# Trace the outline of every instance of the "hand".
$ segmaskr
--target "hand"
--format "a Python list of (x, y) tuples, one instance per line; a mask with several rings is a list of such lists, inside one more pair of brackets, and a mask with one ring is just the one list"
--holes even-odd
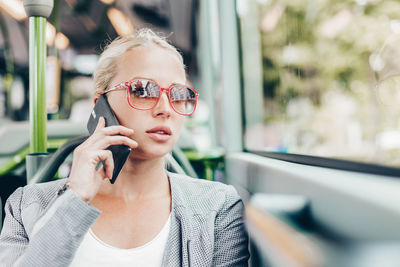
[[(120, 125), (105, 127), (105, 121), (103, 117), (101, 117), (93, 134), (84, 142), (75, 149), (73, 155), (73, 161), (70, 175), (68, 183), (69, 188), (76, 192), (83, 200), (89, 203), (95, 196), (99, 190), (102, 183), (105, 179), (111, 179), (113, 174), (114, 163), (111, 151), (107, 150), (108, 147), (112, 145), (127, 145), (132, 149), (138, 147), (138, 143), (128, 137), (133, 134), (133, 130)], [(103, 167), (97, 168), (95, 167), (103, 160), (105, 164), (105, 172)]]

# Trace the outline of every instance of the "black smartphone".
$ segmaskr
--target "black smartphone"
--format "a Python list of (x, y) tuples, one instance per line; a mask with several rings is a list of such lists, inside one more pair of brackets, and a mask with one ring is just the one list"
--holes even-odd
[[(96, 129), (98, 122), (99, 118), (102, 117), (105, 119), (105, 126), (120, 125), (112, 110), (109, 104), (105, 95), (101, 95), (97, 101), (92, 111), (87, 124), (87, 128), (91, 136)], [(130, 153), (131, 148), (125, 145), (112, 145), (106, 149), (111, 150), (114, 162), (114, 167), (112, 179), (110, 181), (113, 185), (120, 172)], [(102, 162), (104, 169), (106, 163)]]

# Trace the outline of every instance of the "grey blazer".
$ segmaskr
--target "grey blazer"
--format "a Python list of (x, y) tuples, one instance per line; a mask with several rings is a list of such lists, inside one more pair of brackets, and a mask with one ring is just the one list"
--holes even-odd
[[(248, 246), (248, 238), (245, 228), (243, 214), (243, 203), (233, 187), (221, 183), (192, 178), (168, 172), (170, 182), (172, 198), (172, 205), (171, 228), (161, 266), (247, 266), (249, 257)], [(46, 183), (30, 185), (17, 189), (8, 199), (5, 208), (6, 216), (0, 238), (0, 266), (68, 266), (71, 262), (77, 249), (82, 241), (84, 236), (101, 213), (98, 209), (85, 202), (71, 190), (61, 190), (66, 183), (66, 179)]]

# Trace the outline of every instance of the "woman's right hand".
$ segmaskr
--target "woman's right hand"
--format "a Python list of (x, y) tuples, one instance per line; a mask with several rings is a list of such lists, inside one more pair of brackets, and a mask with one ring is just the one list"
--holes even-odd
[[(112, 145), (127, 145), (132, 149), (138, 146), (137, 142), (128, 137), (134, 133), (132, 129), (119, 125), (105, 127), (105, 121), (103, 117), (101, 117), (93, 134), (84, 142), (75, 149), (73, 155), (73, 159), (70, 176), (69, 175), (68, 187), (74, 191), (85, 201), (89, 203), (95, 196), (99, 190), (103, 180), (112, 178), (114, 163), (112, 153), (107, 148)], [(100, 168), (96, 168), (100, 163), (100, 161), (104, 161), (106, 172), (100, 164)]]

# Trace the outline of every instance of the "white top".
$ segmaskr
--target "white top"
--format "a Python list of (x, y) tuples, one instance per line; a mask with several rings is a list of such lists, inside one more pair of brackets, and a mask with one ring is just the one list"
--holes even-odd
[(86, 233), (82, 242), (78, 248), (70, 267), (79, 267), (83, 266), (87, 267), (94, 266), (92, 267), (119, 266), (123, 267), (126, 266), (144, 266), (148, 267), (157, 266), (157, 267), (161, 266), (162, 260), (170, 229), (171, 214), (166, 223), (154, 239), (142, 246), (130, 249), (122, 249), (114, 247), (103, 242), (95, 235), (91, 229)]

